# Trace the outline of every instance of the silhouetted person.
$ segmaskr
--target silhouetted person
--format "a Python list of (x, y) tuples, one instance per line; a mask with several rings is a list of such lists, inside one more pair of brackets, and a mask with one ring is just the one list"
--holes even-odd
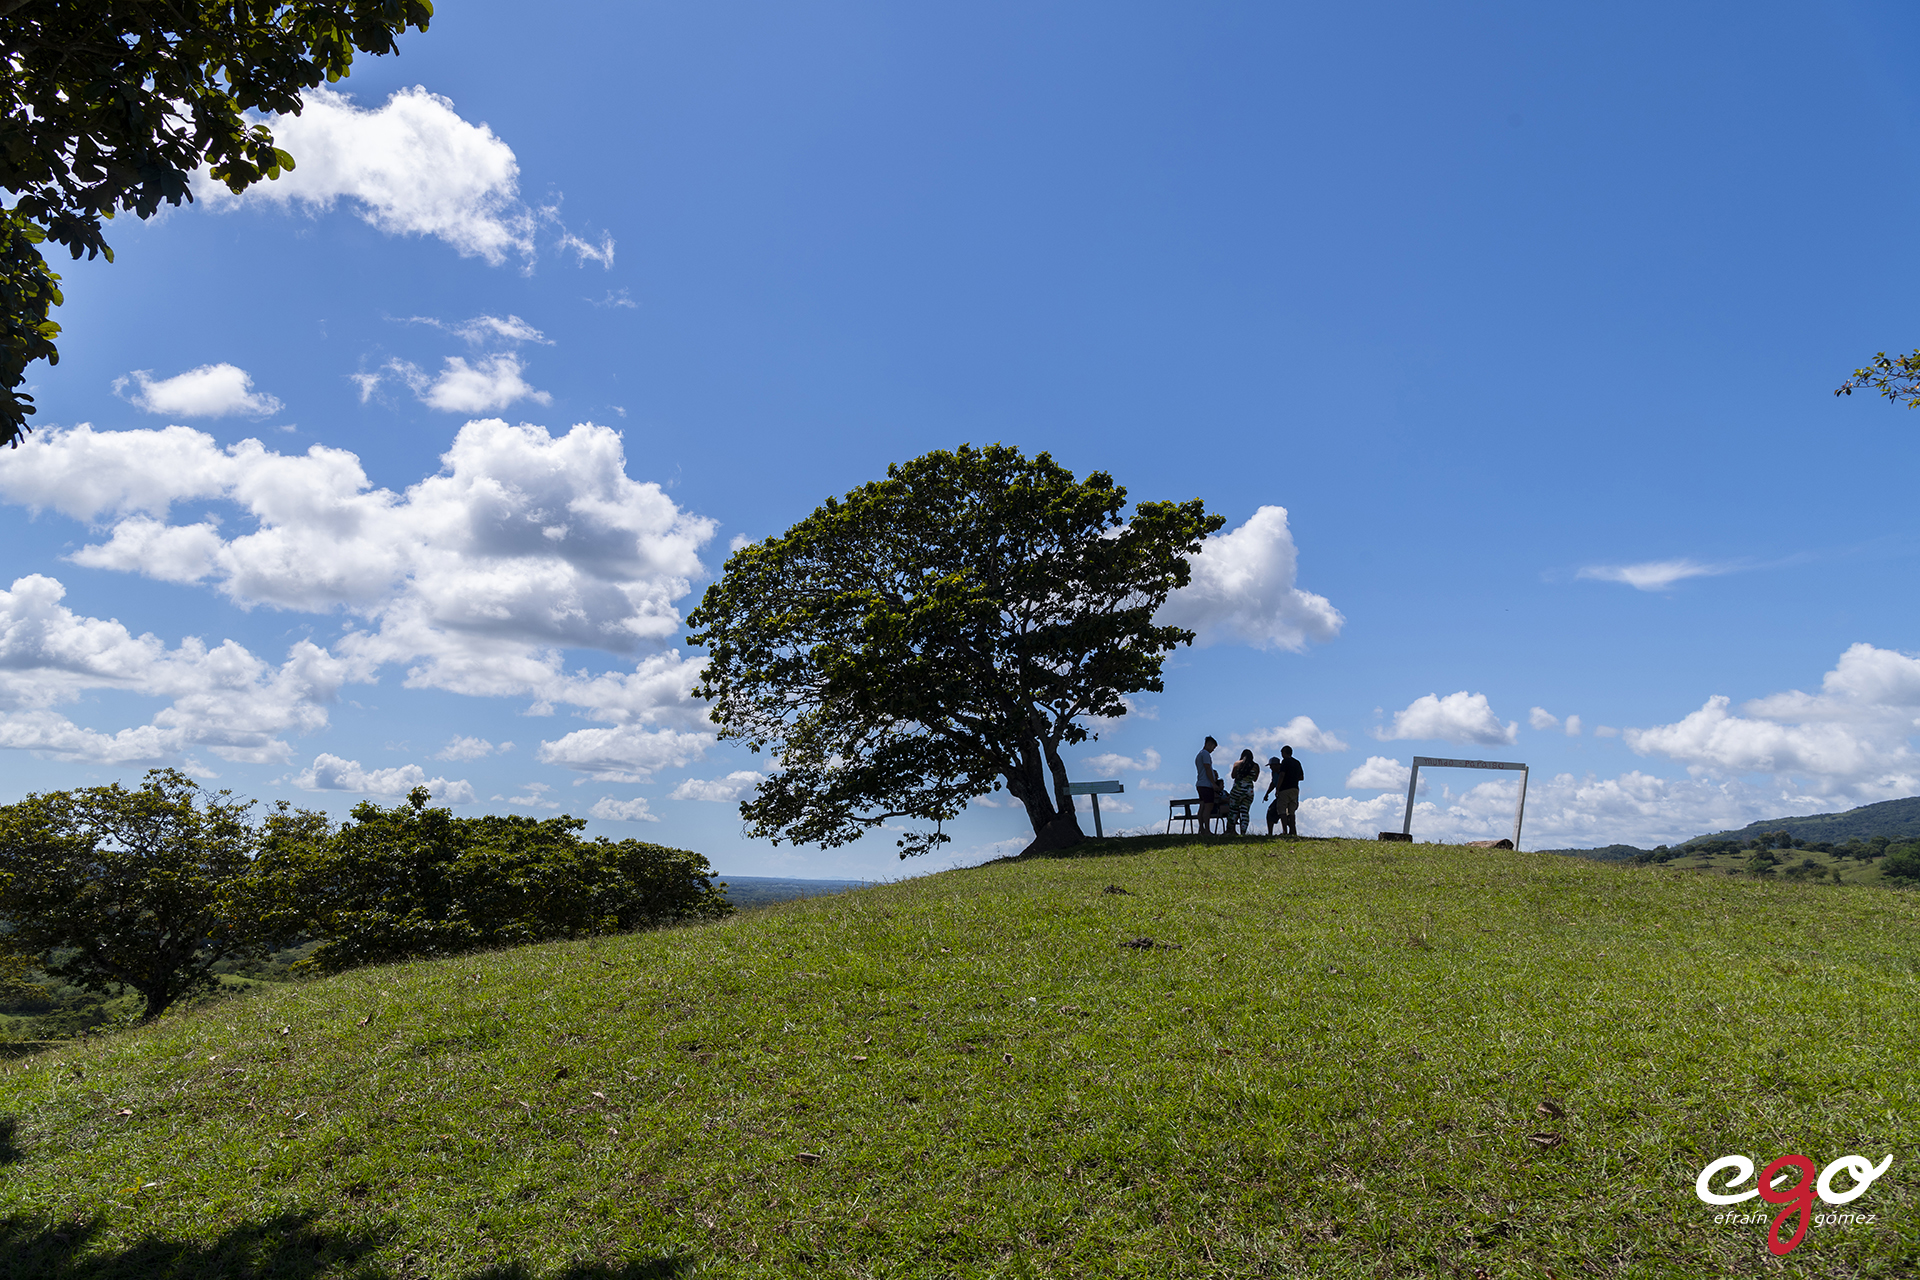
[(1260, 769), (1250, 749), (1245, 749), (1230, 771), (1232, 782), (1230, 797), (1231, 805), (1227, 827), (1227, 834), (1247, 835), (1250, 822), (1250, 810)]
[(1211, 832), (1210, 823), (1215, 797), (1215, 774), (1212, 763), (1211, 751), (1218, 745), (1216, 738), (1209, 736), (1205, 739), (1203, 749), (1197, 754), (1194, 761), (1196, 769), (1196, 786), (1199, 802), (1201, 833), (1208, 836)]
[(1267, 813), (1268, 835), (1272, 835), (1276, 819), (1282, 824), (1284, 835), (1298, 838), (1296, 817), (1304, 773), (1303, 766), (1293, 756), (1291, 746), (1282, 746), (1280, 757), (1271, 758), (1269, 762), (1270, 783), (1266, 794), (1276, 796)]

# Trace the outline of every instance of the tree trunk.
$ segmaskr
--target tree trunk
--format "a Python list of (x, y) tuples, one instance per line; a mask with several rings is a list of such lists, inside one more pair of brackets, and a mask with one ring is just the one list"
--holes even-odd
[[(1024, 802), (1035, 831), (1035, 838), (1022, 852), (1020, 857), (1075, 846), (1084, 839), (1067, 787), (1067, 774), (1053, 740), (1037, 736), (1024, 740), (1021, 746), (1021, 788), (1016, 794)], [(1014, 791), (1010, 775), (1009, 790)]]

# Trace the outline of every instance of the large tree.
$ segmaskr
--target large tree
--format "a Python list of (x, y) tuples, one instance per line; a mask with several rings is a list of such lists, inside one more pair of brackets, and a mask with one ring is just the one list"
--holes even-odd
[(0, 439), (17, 447), (35, 405), (20, 388), (32, 361), (58, 359), (51, 309), (62, 301), (58, 281), (38, 247), (49, 240), (66, 247), (74, 258), (112, 255), (100, 224), (120, 210), (151, 218), (162, 205), (190, 200), (189, 175), (203, 165), (234, 193), (293, 167), (294, 158), (274, 146), (270, 128), (246, 112), (300, 113), (302, 91), (347, 76), (356, 51), (377, 55), (394, 51), (396, 36), (411, 28), (425, 30), (433, 11), (429, 0), (0, 0), (0, 185), (16, 199), (0, 213)]
[(144, 1019), (152, 1019), (183, 997), (214, 984), (213, 968), (221, 959), (254, 950), (254, 942), (230, 899), (248, 878), (262, 830), (249, 819), (249, 806), (224, 791), (210, 796), (174, 770), (154, 770), (137, 791), (111, 786), (33, 795), (0, 809), (0, 916), (10, 928), (1, 941), (15, 956), (31, 958), (44, 971), (91, 990), (129, 988), (145, 998)]
[(690, 642), (709, 651), (701, 687), (722, 736), (771, 754), (773, 772), (741, 808), (750, 834), (833, 847), (905, 818), (933, 829), (900, 829), (901, 857), (929, 851), (948, 839), (941, 827), (974, 799), (1003, 788), (1025, 807), (1039, 848), (1070, 844), (1081, 838), (1059, 748), (1089, 739), (1088, 719), (1123, 716), (1125, 694), (1160, 690), (1163, 656), (1194, 633), (1154, 621), (1168, 595), (1189, 581), (1188, 559), (1223, 522), (1199, 501), (1139, 503), (1127, 514), (1126, 491), (1101, 471), (1080, 480), (1044, 453), (1030, 459), (1009, 446), (945, 450), (889, 467), (888, 476), (828, 502), (783, 535), (736, 551), (689, 620)]

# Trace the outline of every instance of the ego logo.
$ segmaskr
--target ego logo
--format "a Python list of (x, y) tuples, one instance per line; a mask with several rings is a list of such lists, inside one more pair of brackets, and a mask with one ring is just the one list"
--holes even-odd
[[(1731, 1205), (1758, 1196), (1772, 1204), (1786, 1206), (1772, 1220), (1767, 1239), (1769, 1250), (1778, 1257), (1792, 1251), (1802, 1240), (1807, 1230), (1815, 1196), (1828, 1205), (1843, 1205), (1860, 1197), (1891, 1164), (1891, 1153), (1876, 1166), (1859, 1155), (1845, 1155), (1831, 1162), (1816, 1178), (1814, 1164), (1807, 1156), (1786, 1155), (1767, 1164), (1753, 1188), (1737, 1192), (1717, 1192), (1712, 1189), (1713, 1180), (1725, 1170), (1735, 1171), (1726, 1186), (1736, 1186), (1753, 1175), (1754, 1165), (1745, 1155), (1727, 1155), (1707, 1165), (1696, 1179), (1696, 1193), (1701, 1201), (1715, 1205)], [(1800, 1220), (1790, 1238), (1783, 1243), (1779, 1237), (1783, 1222), (1797, 1211)], [(1873, 1215), (1824, 1215), (1822, 1221), (1872, 1221)], [(1853, 1184), (1845, 1189), (1834, 1189), (1834, 1178), (1844, 1172)], [(1795, 1185), (1785, 1186), (1787, 1169), (1799, 1170), (1801, 1180)], [(1731, 1220), (1743, 1215), (1726, 1215)]]

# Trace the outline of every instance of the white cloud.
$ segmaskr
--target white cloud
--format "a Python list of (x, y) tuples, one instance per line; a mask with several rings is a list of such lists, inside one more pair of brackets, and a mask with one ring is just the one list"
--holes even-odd
[(591, 728), (572, 731), (554, 742), (543, 741), (537, 751), (539, 762), (577, 770), (598, 781), (634, 783), (649, 781), (656, 770), (681, 767), (702, 756), (712, 741), (711, 735), (668, 730), (648, 731), (632, 724), (605, 728)]
[(1296, 752), (1330, 753), (1348, 750), (1348, 744), (1336, 735), (1320, 729), (1310, 717), (1300, 714), (1284, 725), (1261, 730), (1245, 735), (1231, 735), (1232, 742), (1239, 746), (1250, 747), (1260, 756), (1276, 753), (1281, 746), (1292, 746)]
[(1284, 507), (1263, 505), (1238, 529), (1207, 539), (1193, 561), (1190, 584), (1173, 595), (1160, 612), (1159, 622), (1193, 629), (1201, 646), (1233, 639), (1258, 647), (1302, 651), (1309, 641), (1327, 642), (1337, 636), (1345, 618), (1326, 598), (1296, 588), (1297, 556)]
[[(0, 595), (0, 745), (41, 751), (57, 758), (105, 763), (160, 762), (201, 747), (226, 760), (255, 763), (286, 760), (290, 750), (279, 734), (312, 732), (326, 726), (327, 706), (350, 675), (348, 666), (304, 639), (290, 647), (287, 660), (277, 668), (230, 640), (212, 647), (190, 636), (171, 649), (150, 633), (136, 637), (117, 621), (80, 616), (62, 604), (66, 588), (56, 580), (36, 573), (19, 579)], [(51, 709), (106, 689), (169, 701), (146, 725), (104, 733), (77, 725)]]
[(429, 758), (447, 761), (462, 761), (483, 758), (498, 751), (503, 754), (512, 750), (513, 744), (509, 741), (498, 746), (483, 738), (464, 736), (456, 736)]
[(1109, 752), (1083, 757), (1071, 770), (1081, 781), (1093, 781), (1128, 773), (1151, 775), (1160, 770), (1162, 759), (1156, 750), (1149, 748), (1135, 757)]
[[(324, 724), (322, 704), (344, 680), (372, 681), (383, 665), (404, 664), (406, 685), (486, 697), (524, 697), (538, 713), (566, 704), (603, 723), (706, 729), (704, 711), (689, 697), (702, 663), (675, 649), (643, 654), (628, 671), (569, 670), (563, 650), (582, 648), (625, 654), (679, 635), (678, 601), (704, 573), (698, 551), (713, 535), (713, 522), (683, 512), (657, 485), (630, 480), (618, 433), (586, 423), (557, 438), (540, 428), (487, 420), (467, 423), (444, 456), (442, 470), (399, 493), (371, 487), (356, 455), (315, 445), (303, 455), (280, 455), (251, 439), (222, 450), (210, 436), (185, 427), (101, 433), (85, 426), (39, 432), (0, 468), (0, 497), (104, 526), (107, 535), (73, 554), (81, 565), (213, 586), (241, 606), (344, 613), (356, 621), (331, 647), (296, 646), (292, 674), (256, 676), (280, 710), (230, 719), (235, 740), (214, 750), (285, 752), (273, 736), (285, 728)], [(239, 518), (171, 525), (169, 510), (184, 501), (224, 501), (239, 509)], [(624, 767), (589, 752), (594, 772), (644, 773), (659, 753), (650, 745)], [(127, 755), (137, 744), (87, 742), (86, 752)], [(571, 760), (589, 740), (574, 738), (554, 748)], [(211, 746), (223, 730), (211, 722), (194, 731)], [(53, 726), (34, 741), (76, 741)], [(679, 735), (705, 745), (711, 734)]]
[(113, 390), (146, 412), (184, 417), (219, 417), (235, 415), (264, 417), (280, 411), (283, 403), (270, 394), (252, 391), (252, 376), (236, 366), (225, 362), (200, 366), (169, 378), (156, 380), (144, 369), (113, 381)]
[(1600, 738), (1614, 738), (1620, 736), (1620, 730), (1616, 727), (1605, 725), (1595, 727), (1594, 736)]
[(1920, 759), (1910, 745), (1920, 707), (1920, 658), (1862, 643), (1851, 646), (1823, 679), (1822, 691), (1814, 696), (1796, 690), (1751, 701), (1742, 708), (1745, 716), (1731, 713), (1729, 698), (1717, 695), (1678, 722), (1648, 729), (1627, 729), (1624, 740), (1637, 754), (1666, 756), (1686, 765), (1693, 776), (1770, 775), (1778, 783), (1817, 796), (1842, 797), (1859, 801), (1907, 796), (1920, 790)]
[(391, 769), (365, 770), (359, 762), (322, 752), (314, 760), (311, 766), (292, 777), (293, 784), (308, 791), (335, 790), (378, 796), (405, 796), (417, 787), (425, 787), (433, 797), (451, 804), (467, 804), (476, 801), (470, 782), (439, 777), (428, 778), (421, 766), (411, 764)]
[[(546, 793), (553, 789), (549, 784), (537, 782), (524, 784), (527, 794), (505, 797), (506, 802), (518, 806), (557, 810), (562, 807), (558, 802), (547, 799)], [(496, 802), (504, 797), (494, 796)]]
[(592, 306), (603, 308), (637, 308), (637, 303), (632, 299), (629, 288), (622, 288), (618, 290), (608, 290), (605, 296), (601, 300), (586, 299)]
[(595, 802), (589, 812), (592, 817), (605, 820), (659, 822), (658, 816), (650, 812), (648, 799), (640, 798), (622, 801), (603, 796)]
[(505, 342), (509, 344), (530, 343), (554, 345), (541, 331), (516, 315), (510, 314), (504, 319), (484, 314), (458, 324), (450, 324), (431, 317), (419, 316), (411, 317), (410, 322), (429, 326), (457, 336), (474, 345)]
[[(1651, 847), (1789, 812), (1807, 812), (1803, 800), (1732, 783), (1663, 779), (1635, 771), (1611, 779), (1564, 774), (1530, 780), (1522, 838), (1522, 848), (1589, 847), (1617, 842)], [(1450, 842), (1511, 837), (1518, 780), (1503, 777), (1478, 783), (1461, 793), (1417, 801), (1411, 826), (1418, 841)], [(1405, 771), (1396, 785), (1365, 801), (1349, 796), (1304, 796), (1299, 825), (1304, 834), (1371, 838), (1381, 830), (1400, 830), (1405, 813)], [(1422, 796), (1430, 796), (1427, 773), (1422, 774)]]
[(1690, 578), (1721, 575), (1734, 571), (1735, 566), (1704, 563), (1685, 558), (1616, 566), (1590, 566), (1581, 568), (1576, 576), (1580, 578), (1623, 583), (1643, 591), (1661, 591), (1678, 581)]
[(1580, 736), (1582, 721), (1578, 714), (1568, 716), (1565, 722), (1565, 733), (1569, 736)]
[(1518, 723), (1510, 722), (1503, 727), (1485, 695), (1460, 691), (1442, 698), (1431, 694), (1418, 698), (1406, 708), (1396, 713), (1390, 727), (1374, 730), (1374, 736), (1381, 740), (1441, 740), (1459, 743), (1510, 744), (1517, 739)]
[(591, 260), (610, 270), (614, 264), (615, 248), (611, 235), (603, 235), (601, 242), (597, 245), (569, 232), (562, 235), (559, 242), (560, 249), (574, 251), (581, 266)]
[[(549, 393), (535, 388), (523, 378), (524, 364), (513, 353), (498, 353), (468, 362), (465, 357), (446, 356), (441, 372), (434, 376), (409, 361), (393, 359), (384, 367), (411, 388), (417, 399), (432, 408), (448, 412), (475, 413), (495, 411), (527, 399), (544, 405), (552, 401)], [(383, 380), (382, 373), (350, 375), (359, 387), (363, 404)]]
[(735, 802), (755, 789), (767, 776), (752, 770), (733, 771), (724, 778), (710, 780), (686, 779), (672, 790), (670, 799), (721, 802)]
[(1543, 731), (1558, 727), (1561, 722), (1557, 717), (1548, 712), (1543, 708), (1537, 706), (1532, 708), (1529, 713), (1529, 724), (1533, 729)]
[(340, 198), (355, 202), (363, 219), (388, 234), (435, 236), (466, 256), (479, 256), (496, 265), (513, 255), (531, 259), (538, 216), (518, 198), (518, 164), (512, 149), (484, 124), (473, 125), (460, 117), (450, 100), (417, 87), (395, 92), (381, 108), (369, 110), (355, 106), (349, 96), (322, 87), (305, 93), (302, 114), (277, 116), (268, 121), (277, 145), (295, 156), (296, 167), (275, 180), (258, 183), (237, 198), (203, 172), (194, 182), (195, 197), (215, 208), (268, 202), (287, 207), (296, 201), (316, 210), (330, 209)]
[(1371, 755), (1364, 763), (1350, 772), (1345, 783), (1346, 787), (1361, 789), (1390, 789), (1405, 793), (1410, 777), (1410, 766), (1392, 758)]

